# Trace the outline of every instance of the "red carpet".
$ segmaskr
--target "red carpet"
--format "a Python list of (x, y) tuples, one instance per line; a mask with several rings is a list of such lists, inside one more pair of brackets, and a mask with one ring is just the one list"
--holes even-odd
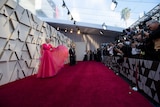
[[(129, 88), (129, 85), (122, 79), (116, 75), (110, 70), (102, 64), (97, 62), (78, 62), (78, 64), (74, 66), (71, 66), (67, 65), (63, 68), (59, 74), (52, 78), (42, 79), (38, 79), (34, 76), (28, 77), (24, 79), (16, 81), (17, 82), (10, 83), (6, 85), (0, 86), (0, 107), (153, 107), (147, 99), (137, 92), (135, 92)], [(131, 94), (128, 93), (131, 92)]]

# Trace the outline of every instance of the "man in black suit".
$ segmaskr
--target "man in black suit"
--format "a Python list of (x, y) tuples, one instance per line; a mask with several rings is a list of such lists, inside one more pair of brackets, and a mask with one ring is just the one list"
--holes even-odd
[(75, 53), (75, 49), (71, 44), (70, 50), (69, 48), (70, 61), (70, 65), (75, 65), (76, 63), (76, 57)]

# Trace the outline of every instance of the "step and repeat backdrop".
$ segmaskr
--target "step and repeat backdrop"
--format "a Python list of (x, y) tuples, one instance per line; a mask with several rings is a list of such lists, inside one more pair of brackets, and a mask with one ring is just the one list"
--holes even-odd
[(37, 72), (38, 65), (39, 63), (40, 49), (40, 45), (45, 42), (46, 41), (44, 41), (46, 37), (50, 37), (52, 41), (53, 46), (58, 46), (59, 44), (63, 44), (69, 48), (69, 46), (72, 42), (71, 40), (61, 33), (54, 28), (50, 26), (45, 22), (44, 22), (39, 19), (29, 11), (25, 9), (12, 0), (0, 0), (0, 85), (1, 85), (17, 80), (21, 79), (34, 74)]

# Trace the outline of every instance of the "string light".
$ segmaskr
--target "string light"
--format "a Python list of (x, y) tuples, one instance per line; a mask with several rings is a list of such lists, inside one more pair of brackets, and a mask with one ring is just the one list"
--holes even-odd
[(70, 20), (71, 20), (75, 21), (73, 22), (74, 26), (76, 23), (74, 22), (76, 22), (73, 17), (71, 13), (64, 0), (62, 0), (63, 2), (62, 7), (67, 9), (68, 12), (66, 13), (70, 16)]
[(62, 7), (65, 8), (66, 6), (65, 2), (64, 1), (64, 0), (63, 1)]

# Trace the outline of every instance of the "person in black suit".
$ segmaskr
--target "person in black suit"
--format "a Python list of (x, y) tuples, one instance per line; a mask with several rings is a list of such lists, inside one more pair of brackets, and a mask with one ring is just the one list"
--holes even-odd
[(69, 50), (70, 60), (70, 65), (75, 65), (76, 63), (76, 58), (75, 49), (72, 45)]

